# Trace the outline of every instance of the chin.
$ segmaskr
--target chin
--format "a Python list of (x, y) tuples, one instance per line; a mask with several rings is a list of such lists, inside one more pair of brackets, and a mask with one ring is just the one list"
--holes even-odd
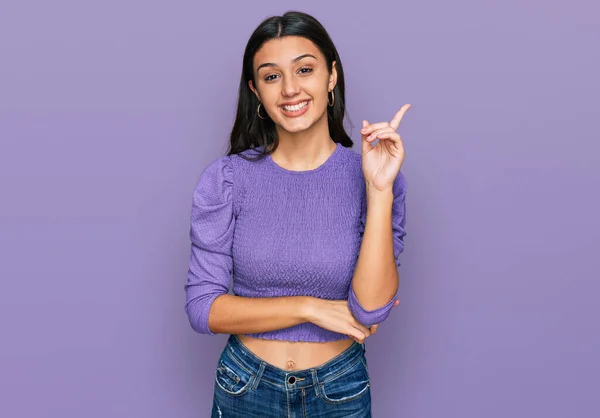
[(297, 133), (308, 130), (312, 128), (317, 125), (320, 119), (318, 118), (312, 118), (307, 116), (306, 118), (299, 118), (296, 120), (292, 121), (284, 119), (279, 121), (279, 126), (284, 130), (290, 133)]
[(289, 121), (280, 121), (283, 123), (279, 123), (280, 127), (284, 130), (291, 133), (296, 133), (304, 131), (315, 125), (315, 121), (311, 120), (306, 120), (304, 121), (296, 121), (292, 123)]
[(291, 133), (296, 133), (301, 132), (307, 130), (313, 126), (313, 124), (311, 123), (308, 123), (304, 124), (295, 124), (291, 126), (282, 125), (283, 129)]

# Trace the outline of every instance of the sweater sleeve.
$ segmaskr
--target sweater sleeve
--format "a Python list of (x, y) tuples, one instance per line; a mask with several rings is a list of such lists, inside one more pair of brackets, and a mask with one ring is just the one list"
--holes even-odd
[[(406, 205), (405, 201), (406, 189), (406, 182), (403, 174), (400, 171), (394, 182), (393, 187), (394, 200), (392, 206), (392, 232), (394, 252), (397, 267), (400, 267), (399, 256), (404, 248), (404, 238), (406, 234), (405, 228), (406, 220)], [(396, 299), (395, 296), (382, 307), (372, 310), (367, 310), (362, 306), (358, 300), (351, 284), (349, 291), (348, 303), (349, 309), (358, 322), (368, 327), (374, 324), (378, 324), (384, 321), (388, 316)], [(366, 223), (366, 201), (361, 214), (361, 222), (360, 231), (361, 239), (364, 234), (364, 230)]]
[(193, 193), (190, 232), (191, 248), (187, 281), (185, 285), (186, 299), (185, 309), (191, 326), (196, 331), (203, 334), (216, 335), (209, 328), (208, 324), (209, 312), (213, 302), (217, 297), (228, 292), (233, 268), (232, 247), (235, 219), (233, 207), (233, 171), (230, 156), (223, 156), (212, 162), (202, 171)]
[(406, 220), (406, 204), (405, 200), (406, 192), (406, 182), (404, 176), (400, 171), (394, 182), (393, 188), (394, 200), (392, 207), (392, 228), (394, 244), (394, 257), (398, 268), (400, 266), (399, 255), (404, 251), (404, 238), (407, 234), (405, 230)]

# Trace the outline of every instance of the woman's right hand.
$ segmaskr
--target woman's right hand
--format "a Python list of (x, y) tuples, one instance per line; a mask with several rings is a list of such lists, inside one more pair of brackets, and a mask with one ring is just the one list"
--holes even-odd
[[(307, 306), (306, 315), (308, 321), (323, 328), (349, 336), (359, 343), (363, 343), (366, 338), (376, 331), (378, 324), (372, 325), (370, 329), (358, 322), (349, 310), (347, 300), (330, 300), (313, 297), (309, 297), (307, 301)], [(394, 307), (400, 302), (396, 301)]]

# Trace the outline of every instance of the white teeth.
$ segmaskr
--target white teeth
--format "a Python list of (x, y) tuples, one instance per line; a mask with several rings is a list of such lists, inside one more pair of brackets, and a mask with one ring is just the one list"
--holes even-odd
[(288, 106), (283, 106), (283, 109), (287, 111), (297, 111), (301, 109), (307, 105), (309, 101), (305, 101), (296, 105)]

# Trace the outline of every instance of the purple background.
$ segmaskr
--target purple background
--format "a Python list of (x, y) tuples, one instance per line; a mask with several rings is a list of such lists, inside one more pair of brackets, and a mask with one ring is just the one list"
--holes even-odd
[(189, 246), (189, 217), (193, 187), (203, 166), (225, 153), (233, 117), (243, 49), (251, 32), (264, 17), (297, 8), (315, 15), (329, 31), (340, 52), (347, 77), (348, 110), (358, 151), (360, 120), (388, 121), (403, 103), (413, 104), (400, 128), (407, 154), (404, 169), (409, 185), (406, 249), (402, 256), (400, 305), (367, 343), (372, 383), (374, 416), (422, 418), (599, 417), (600, 336), (598, 298), (600, 292), (598, 126), (600, 83), (598, 6), (591, 1), (472, 1), (266, 2), (118, 1), (88, 2), (59, 0), (51, 2), (3, 1), (0, 10), (0, 417), (209, 417), (216, 361), (227, 335), (201, 336), (191, 330), (183, 309)]

